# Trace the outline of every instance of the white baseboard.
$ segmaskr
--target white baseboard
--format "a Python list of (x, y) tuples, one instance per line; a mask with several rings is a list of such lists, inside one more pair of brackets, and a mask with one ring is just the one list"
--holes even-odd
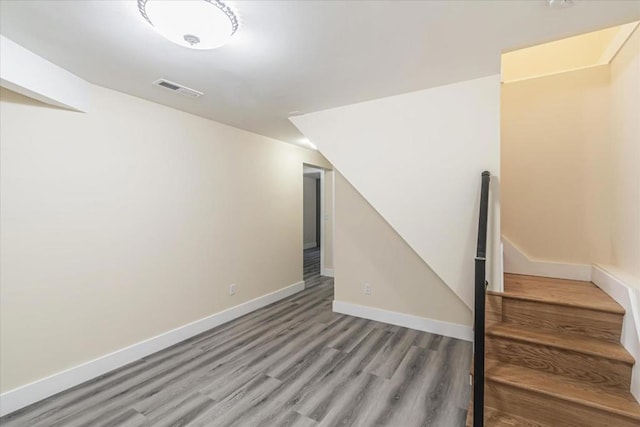
[(316, 242), (311, 242), (307, 243), (304, 243), (304, 247), (305, 251), (307, 249), (314, 248), (318, 246)]
[(305, 289), (304, 280), (292, 285), (243, 303), (228, 309), (169, 331), (85, 363), (34, 382), (6, 392), (0, 395), (0, 417), (36, 402), (97, 377), (148, 355), (164, 349), (213, 328), (292, 295)]
[(605, 266), (594, 265), (592, 268), (592, 281), (625, 309), (621, 339), (621, 343), (630, 354), (634, 357), (636, 361), (632, 371), (631, 391), (636, 400), (640, 401), (640, 291), (615, 273)]
[(581, 264), (561, 263), (535, 260), (531, 258), (519, 248), (502, 235), (503, 251), (504, 272), (507, 273), (539, 276), (566, 279), (589, 281), (591, 280), (591, 265), (585, 264)]
[(468, 341), (473, 341), (473, 332), (472, 327), (464, 325), (456, 324), (387, 310), (334, 300), (333, 303), (333, 311), (339, 313), (362, 318), (404, 327), (436, 334)]
[(334, 277), (334, 269), (330, 268), (324, 268), (321, 273), (322, 276)]

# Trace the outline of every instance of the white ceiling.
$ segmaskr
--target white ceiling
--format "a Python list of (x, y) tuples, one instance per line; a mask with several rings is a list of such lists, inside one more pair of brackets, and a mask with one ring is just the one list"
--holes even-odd
[[(500, 53), (640, 19), (640, 1), (576, 1), (574, 8), (550, 9), (546, 0), (510, 1), (227, 1), (241, 17), (241, 26), (231, 43), (215, 50), (197, 51), (177, 46), (157, 34), (139, 15), (135, 1), (56, 0), (34, 1), (0, 0), (0, 33), (47, 59), (94, 83), (261, 134), (296, 143), (302, 136), (287, 119), (291, 111), (310, 112), (498, 73)], [(191, 99), (151, 85), (157, 78), (165, 78), (204, 92), (203, 98)]]

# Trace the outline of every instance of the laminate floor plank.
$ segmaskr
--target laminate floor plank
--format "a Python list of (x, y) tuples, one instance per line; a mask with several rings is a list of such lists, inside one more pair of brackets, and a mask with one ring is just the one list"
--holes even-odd
[(201, 414), (213, 406), (215, 402), (197, 391), (185, 399), (175, 403), (169, 407), (164, 407), (155, 414), (152, 413), (147, 416), (149, 425), (161, 427), (183, 425), (187, 425)]
[(417, 341), (418, 335), (422, 335), (417, 331), (403, 328), (394, 333), (392, 338), (376, 356), (371, 361), (365, 369), (376, 375), (386, 378), (391, 378), (394, 373), (401, 362), (408, 349)]
[(322, 307), (318, 307), (318, 298), (326, 299), (326, 304), (330, 304), (332, 295), (331, 291), (327, 286), (316, 290), (312, 290), (302, 293), (305, 295), (295, 295), (286, 303), (275, 303), (227, 324), (218, 327), (199, 335), (186, 342), (202, 347), (206, 347), (209, 342), (218, 343), (231, 337), (238, 337), (242, 334), (251, 333), (256, 326), (271, 325), (274, 321), (280, 323), (285, 319), (295, 317), (297, 314), (310, 308), (317, 310), (322, 310)]
[(379, 414), (386, 407), (386, 399), (388, 392), (390, 380), (366, 372), (361, 378), (360, 383), (364, 382), (364, 387), (360, 384), (356, 384), (358, 391), (356, 398), (352, 405), (346, 405), (333, 407), (322, 421), (321, 425), (325, 427), (341, 425), (369, 427), (374, 425), (374, 421), (379, 418)]
[[(249, 380), (254, 376), (268, 371), (269, 367), (286, 356), (288, 352), (292, 352), (296, 345), (296, 342), (289, 342), (285, 345), (276, 345), (278, 349), (269, 353), (257, 354), (251, 360), (244, 364), (233, 369), (229, 369), (223, 377), (219, 377), (216, 381), (212, 381), (203, 388), (203, 392), (215, 399), (218, 400), (231, 393), (244, 383)], [(309, 339), (308, 335), (300, 338)], [(305, 363), (309, 362), (306, 359)]]
[(337, 337), (328, 344), (329, 347), (334, 348), (341, 351), (350, 352), (360, 343), (375, 326), (369, 321), (365, 319), (358, 319), (349, 329), (339, 336)]
[(428, 425), (453, 427), (464, 425), (470, 390), (468, 379), (471, 356), (471, 343), (332, 312), (333, 279), (320, 275), (318, 248), (305, 250), (305, 278), (308, 288), (299, 293), (151, 355), (0, 419), (1, 427), (94, 427), (210, 426), (217, 427), (291, 426), (295, 427), (332, 426), (379, 426), (408, 427)]
[(305, 363), (305, 369), (300, 370), (286, 382), (284, 382), (261, 402), (259, 406), (254, 407), (242, 414), (242, 416), (233, 421), (230, 425), (241, 427), (246, 426), (269, 425), (273, 425), (273, 420), (282, 413), (293, 409), (296, 394), (306, 386), (317, 383), (322, 378), (323, 374), (335, 364), (337, 350), (329, 348), (325, 348), (316, 354)]
[(339, 395), (343, 392), (346, 384), (351, 380), (361, 374), (364, 368), (389, 338), (390, 338), (391, 332), (375, 329), (368, 333), (365, 339), (360, 342), (356, 348), (339, 362), (322, 380), (322, 385), (313, 392), (306, 396), (296, 407), (296, 411), (317, 421), (321, 421), (333, 402), (337, 400)]
[[(82, 389), (74, 390), (74, 398), (67, 401), (35, 417), (26, 417), (25, 425), (40, 427), (60, 425), (70, 425), (74, 418), (82, 416), (82, 413), (91, 413), (96, 417), (102, 414), (92, 413), (92, 408), (102, 408), (105, 404), (119, 401), (118, 396), (126, 395), (131, 398), (139, 390), (154, 380), (162, 379), (174, 368), (175, 364), (184, 360), (183, 358), (176, 359), (172, 357), (161, 363), (154, 364), (146, 369), (137, 370), (113, 384), (106, 384), (96, 390), (83, 393)], [(186, 355), (189, 359), (205, 354), (199, 349), (190, 348)], [(21, 411), (16, 415), (21, 415)]]
[[(108, 390), (110, 395), (106, 400), (104, 396), (95, 396), (87, 400), (86, 405), (79, 404), (72, 410), (61, 414), (56, 422), (50, 423), (44, 419), (42, 424), (37, 425), (56, 427), (82, 425), (81, 420), (88, 418), (99, 420), (115, 415), (120, 411), (125, 411), (138, 402), (156, 394), (173, 383), (182, 379), (194, 369), (194, 365), (201, 359), (197, 355), (181, 366), (173, 364), (165, 369), (145, 379), (139, 378), (137, 382), (132, 381), (124, 386), (118, 387), (114, 390)], [(206, 364), (208, 359), (199, 363)], [(126, 395), (126, 399), (118, 398)], [(200, 357), (205, 353), (200, 352)]]
[(326, 413), (319, 424), (321, 426), (335, 426), (352, 425), (357, 422), (358, 418), (367, 413), (370, 408), (366, 408), (367, 403), (375, 400), (371, 397), (378, 391), (383, 389), (387, 381), (384, 379), (372, 374), (364, 372), (347, 383), (344, 389), (338, 390), (338, 394), (328, 407)]
[(104, 427), (140, 427), (145, 425), (146, 419), (144, 416), (133, 409), (130, 409), (117, 417), (108, 422), (104, 423)]
[[(326, 325), (317, 335), (310, 340), (290, 352), (286, 358), (282, 358), (274, 363), (271, 368), (267, 369), (267, 374), (278, 379), (285, 381), (293, 375), (304, 364), (306, 359), (311, 355), (323, 348), (327, 347), (326, 341), (336, 334), (336, 330)], [(354, 322), (356, 319), (345, 317), (335, 324)]]
[(228, 425), (230, 421), (241, 417), (245, 412), (258, 405), (277, 388), (281, 386), (281, 381), (265, 375), (260, 375), (246, 384), (240, 389), (230, 394), (209, 410), (194, 420), (190, 425), (192, 427), (204, 427), (214, 425)]
[(327, 283), (332, 280), (331, 277), (321, 276), (320, 261), (320, 247), (316, 247), (304, 250), (304, 263), (303, 265), (305, 282), (307, 287), (310, 288), (320, 284)]
[(236, 345), (238, 347), (243, 347), (249, 342), (253, 342), (257, 338), (265, 339), (270, 335), (275, 335), (280, 332), (289, 328), (293, 325), (305, 323), (310, 318), (312, 318), (317, 310), (313, 301), (310, 301), (298, 306), (292, 306), (292, 310), (282, 314), (277, 318), (265, 321), (253, 327), (224, 336), (214, 337), (206, 341), (200, 343), (198, 346), (204, 350), (209, 350), (214, 347), (220, 347), (220, 343), (224, 342), (226, 346)]
[(439, 368), (432, 363), (436, 353), (430, 350), (412, 346), (389, 382), (386, 388), (387, 393), (380, 405), (377, 419), (370, 425), (422, 425), (425, 408), (415, 404), (421, 382), (431, 381), (436, 374), (433, 370)]
[(310, 419), (294, 411), (291, 411), (282, 418), (282, 420), (278, 420), (276, 425), (280, 427), (313, 427), (319, 424), (315, 421)]

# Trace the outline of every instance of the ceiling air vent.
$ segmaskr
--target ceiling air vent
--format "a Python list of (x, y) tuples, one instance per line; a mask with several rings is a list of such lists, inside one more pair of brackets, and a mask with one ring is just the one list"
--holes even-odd
[(186, 96), (197, 98), (203, 95), (203, 93), (190, 88), (184, 86), (174, 82), (169, 81), (165, 79), (160, 79), (153, 82), (153, 84)]

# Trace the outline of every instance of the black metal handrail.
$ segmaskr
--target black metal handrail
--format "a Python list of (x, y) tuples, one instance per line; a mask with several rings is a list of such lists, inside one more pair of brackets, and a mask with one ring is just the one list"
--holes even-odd
[(486, 279), (486, 245), (490, 172), (484, 171), (482, 175), (477, 248), (475, 260), (475, 292), (474, 315), (474, 365), (473, 388), (473, 427), (483, 427), (484, 423), (484, 399), (485, 331), (485, 297), (487, 284)]

